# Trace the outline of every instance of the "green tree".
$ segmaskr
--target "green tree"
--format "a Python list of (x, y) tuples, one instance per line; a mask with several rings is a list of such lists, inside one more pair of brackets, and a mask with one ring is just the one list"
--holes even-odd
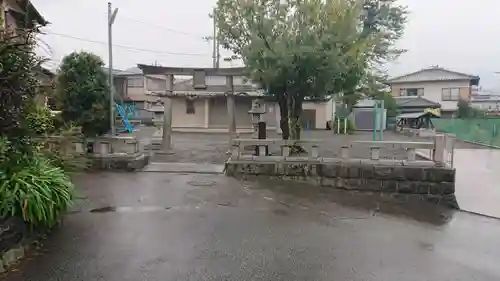
[(83, 134), (86, 136), (99, 136), (109, 131), (109, 86), (107, 81), (107, 77), (102, 68), (104, 64), (101, 58), (94, 54), (86, 52), (74, 52), (64, 57), (57, 78), (56, 95), (61, 111), (60, 116), (64, 122), (74, 124), (80, 126)]
[(50, 160), (40, 154), (36, 142), (31, 138), (48, 127), (42, 128), (38, 126), (44, 120), (36, 120), (36, 106), (35, 99), (39, 93), (39, 82), (36, 75), (43, 60), (35, 54), (36, 38), (38, 31), (38, 25), (26, 14), (25, 26), (16, 30), (16, 35), (0, 27), (0, 194), (0, 218), (20, 217), (31, 226), (25, 230), (31, 231), (38, 226), (49, 227), (54, 226), (71, 203), (73, 187), (69, 177), (60, 169), (54, 167)]
[(384, 106), (387, 111), (387, 117), (396, 117), (398, 114), (398, 109), (396, 101), (390, 92), (388, 86), (381, 82), (387, 80), (387, 76), (383, 73), (376, 71), (367, 74), (364, 79), (363, 84), (360, 86), (359, 91), (366, 96), (375, 99), (384, 101)]
[[(218, 0), (217, 5), (217, 12), (216, 16), (219, 29), (219, 40), (224, 48), (232, 50), (245, 64), (250, 79), (261, 84), (271, 95), (275, 96), (280, 106), (282, 128), (287, 117), (292, 139), (300, 139), (300, 118), (304, 97), (320, 97), (343, 90), (347, 84), (356, 85), (366, 66), (368, 49), (371, 45), (367, 37), (360, 37), (359, 18), (363, 7), (354, 2), (336, 1), (288, 1), (284, 3), (278, 0), (247, 1), (233, 0)], [(283, 138), (289, 137), (284, 133)]]
[(0, 76), (0, 135), (13, 143), (16, 148), (22, 149), (22, 154), (31, 150), (30, 137), (32, 134), (26, 121), (26, 117), (29, 113), (30, 109), (34, 106), (34, 98), (38, 93), (39, 83), (35, 76), (35, 70), (42, 64), (42, 59), (37, 56), (34, 51), (36, 31), (32, 30), (28, 30), (14, 34), (2, 29), (0, 32), (0, 63), (1, 67)]
[(368, 58), (365, 70), (361, 79), (358, 77), (351, 78), (351, 83), (345, 86), (345, 90), (341, 97), (341, 101), (346, 104), (349, 111), (358, 101), (362, 97), (361, 93), (367, 94), (364, 89), (367, 85), (372, 90), (379, 91), (386, 87), (382, 83), (388, 77), (379, 70), (381, 65), (396, 59), (407, 50), (395, 47), (395, 43), (403, 36), (405, 25), (407, 21), (407, 7), (397, 3), (397, 0), (364, 0), (362, 20), (362, 31), (361, 36), (372, 39), (373, 45), (368, 50)]
[(406, 6), (398, 4), (398, 0), (364, 0), (364, 4), (363, 8), (364, 12), (363, 17), (363, 36), (365, 36), (376, 39), (375, 43), (370, 51), (370, 62), (371, 66), (376, 68), (382, 64), (397, 59), (402, 53), (406, 52), (406, 49), (396, 48), (395, 43), (404, 35), (404, 28), (407, 21), (408, 10)]
[(223, 47), (230, 50), (236, 55), (232, 58), (242, 59), (247, 68), (247, 76), (267, 89), (268, 94), (272, 95), (279, 104), (281, 115), (280, 125), (283, 131), (283, 138), (288, 138), (287, 122), (291, 130), (292, 138), (296, 139), (300, 137), (299, 119), (302, 111), (302, 103), (305, 97), (314, 97), (342, 93), (343, 100), (355, 105), (358, 98), (356, 89), (365, 75), (366, 70), (390, 56), (401, 52), (391, 48), (393, 42), (399, 38), (405, 19), (405, 8), (395, 5), (393, 1), (382, 1), (383, 5), (377, 6), (369, 0), (363, 6), (357, 1), (321, 1), (317, 0), (297, 1), (264, 0), (256, 1), (230, 0), (218, 0), (216, 18), (219, 29), (218, 38)]
[(471, 118), (484, 117), (486, 114), (486, 112), (480, 109), (472, 107), (468, 101), (461, 99), (457, 102), (457, 117), (462, 119)]

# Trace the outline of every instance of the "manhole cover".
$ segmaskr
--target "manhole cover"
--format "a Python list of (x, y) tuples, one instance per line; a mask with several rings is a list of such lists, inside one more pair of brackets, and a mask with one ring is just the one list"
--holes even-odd
[(192, 181), (188, 181), (188, 184), (192, 186), (212, 186), (216, 184), (216, 182), (214, 181), (206, 181), (198, 180), (194, 180)]

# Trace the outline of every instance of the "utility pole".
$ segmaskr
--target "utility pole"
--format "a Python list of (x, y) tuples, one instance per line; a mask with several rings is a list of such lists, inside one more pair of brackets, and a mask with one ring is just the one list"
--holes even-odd
[(212, 55), (213, 61), (213, 68), (217, 68), (217, 36), (216, 17), (216, 9), (214, 6), (212, 15), (213, 23), (213, 39), (212, 37), (213, 43), (213, 57)]
[(116, 133), (115, 125), (114, 110), (114, 92), (113, 69), (112, 45), (112, 26), (116, 17), (118, 10), (116, 7), (113, 11), (111, 2), (108, 2), (108, 52), (109, 52), (108, 56), (109, 60), (108, 65), (109, 65), (108, 74), (109, 88), (110, 92), (109, 94), (110, 102), (109, 100), (110, 112), (110, 122), (111, 134), (113, 137)]
[(218, 40), (217, 38), (216, 45), (216, 68), (219, 68), (220, 66), (220, 46), (218, 42)]

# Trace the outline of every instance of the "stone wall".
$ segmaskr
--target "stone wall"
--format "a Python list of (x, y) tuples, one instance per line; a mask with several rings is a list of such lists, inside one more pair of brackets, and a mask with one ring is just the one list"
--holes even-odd
[(310, 163), (304, 162), (292, 163), (288, 162), (276, 163), (269, 162), (229, 161), (226, 165), (226, 174), (230, 176), (241, 176), (245, 175), (262, 176), (272, 176), (286, 178), (301, 178), (311, 180), (322, 186), (350, 190), (396, 194), (401, 198), (409, 196), (418, 196), (423, 200), (458, 208), (454, 195), (455, 187), (455, 169), (439, 167), (432, 162), (426, 161), (375, 160), (335, 159), (325, 159), (320, 163)]
[(84, 157), (90, 160), (90, 168), (96, 170), (112, 170), (135, 171), (144, 168), (149, 162), (149, 155), (140, 151), (139, 139), (128, 136), (100, 137), (93, 139), (86, 139), (73, 137), (67, 138), (60, 136), (55, 137), (49, 137), (46, 141), (47, 148), (62, 155), (77, 157)]
[(143, 153), (139, 153), (134, 155), (118, 155), (96, 156), (91, 156), (91, 170), (102, 170), (123, 171), (127, 171), (131, 172), (140, 170), (149, 164), (149, 155)]
[(49, 231), (46, 229), (34, 229), (26, 224), (21, 218), (15, 217), (8, 218), (0, 218), (0, 273), (5, 272), (8, 267), (15, 264), (26, 255), (25, 254), (37, 240), (41, 236)]

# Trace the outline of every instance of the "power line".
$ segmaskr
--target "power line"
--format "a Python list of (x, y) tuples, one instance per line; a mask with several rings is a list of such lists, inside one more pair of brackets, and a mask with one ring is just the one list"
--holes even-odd
[[(139, 23), (140, 24), (145, 25), (170, 32), (175, 33), (186, 36), (195, 38), (199, 40), (206, 40), (205, 37), (207, 36), (203, 36), (191, 32), (187, 32), (171, 28), (166, 27), (148, 22), (136, 19), (135, 18), (124, 15), (120, 15), (117, 19), (118, 20), (123, 20), (131, 22)], [(103, 16), (107, 16), (107, 14), (96, 10), (97, 9), (86, 6), (79, 5), (79, 7), (91, 11), (95, 13)]]
[[(129, 50), (142, 52), (146, 52), (160, 54), (174, 55), (183, 56), (211, 56), (208, 54), (186, 53), (171, 52), (156, 50), (147, 49), (132, 47), (133, 46), (128, 46), (113, 44), (113, 47)], [(76, 40), (93, 43), (107, 45), (107, 42), (95, 40), (88, 39), (59, 33), (51, 32), (45, 32), (48, 34)]]
[(192, 33), (174, 29), (162, 26), (147, 22), (139, 20), (137, 20), (133, 18), (125, 16), (121, 16), (117, 19), (119, 20), (123, 19), (128, 21), (137, 23), (150, 26), (158, 29), (163, 30), (170, 32), (179, 34), (181, 35), (193, 37), (200, 40), (205, 40), (207, 39), (203, 38), (207, 36), (203, 36)]

